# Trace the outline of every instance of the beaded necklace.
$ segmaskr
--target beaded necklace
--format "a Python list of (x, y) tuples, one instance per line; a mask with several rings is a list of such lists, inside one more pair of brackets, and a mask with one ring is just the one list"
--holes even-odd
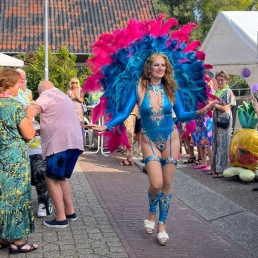
[(150, 90), (152, 90), (157, 96), (159, 93), (161, 88), (161, 84), (151, 84), (148, 86)]
[(36, 135), (32, 140), (30, 140), (28, 144), (30, 147), (31, 148), (37, 148), (40, 144), (40, 142), (38, 138), (37, 137)]
[(230, 88), (229, 87), (227, 84), (226, 87), (225, 85), (223, 89), (218, 89), (215, 94), (216, 97), (221, 98), (221, 97), (226, 90)]
[[(164, 117), (163, 111), (164, 105), (164, 91), (162, 85), (163, 84), (152, 84), (148, 85), (147, 95), (149, 100), (149, 101), (151, 113), (151, 117), (152, 121), (156, 122), (157, 126), (159, 126), (160, 122)], [(161, 94), (161, 101), (159, 110), (156, 112), (153, 105), (152, 106), (151, 100), (150, 91), (153, 91), (157, 97), (160, 92)]]
[(1, 93), (0, 92), (0, 97), (3, 98), (10, 98), (13, 96), (9, 95), (11, 94), (6, 91), (5, 91)]

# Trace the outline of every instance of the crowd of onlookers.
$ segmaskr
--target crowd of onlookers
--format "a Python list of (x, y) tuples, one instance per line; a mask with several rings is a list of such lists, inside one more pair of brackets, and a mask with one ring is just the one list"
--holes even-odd
[[(63, 228), (68, 227), (68, 221), (72, 221), (78, 218), (74, 210), (70, 186), (68, 180), (71, 176), (79, 155), (84, 151), (83, 140), (83, 127), (79, 116), (75, 113), (75, 105), (67, 95), (59, 90), (49, 81), (41, 81), (38, 86), (39, 97), (33, 101), (32, 92), (26, 88), (26, 73), (20, 69), (3, 68), (0, 72), (0, 142), (0, 208), (1, 212), (0, 221), (0, 249), (9, 248), (9, 254), (16, 254), (34, 251), (38, 249), (38, 244), (30, 244), (23, 239), (34, 231), (34, 212), (31, 199), (31, 184), (35, 185), (38, 198), (37, 217), (44, 217), (52, 212), (54, 204), (56, 216), (53, 220), (46, 220), (42, 222), (46, 227)], [(80, 96), (71, 90), (68, 95), (82, 103)], [(35, 119), (40, 113), (40, 122)]]
[[(229, 150), (232, 127), (232, 107), (236, 105), (235, 97), (232, 91), (229, 87), (228, 82), (230, 79), (229, 75), (224, 71), (217, 72), (213, 80), (207, 73), (208, 86), (209, 84), (211, 89), (211, 94), (213, 94), (219, 99), (219, 103), (215, 104), (212, 113), (204, 115), (195, 120), (185, 123), (182, 127), (181, 134), (181, 138), (185, 145), (189, 154), (189, 159), (183, 164), (195, 163), (194, 169), (199, 169), (209, 174), (214, 178), (219, 178), (223, 177), (223, 171), (228, 167), (229, 155)], [(224, 117), (227, 121), (227, 125), (221, 125), (218, 121), (220, 117)], [(197, 158), (194, 153), (194, 147), (197, 151)]]
[[(11, 254), (30, 252), (38, 249), (38, 245), (25, 242), (23, 238), (34, 231), (34, 214), (31, 199), (31, 185), (35, 185), (38, 199), (37, 217), (44, 217), (52, 212), (54, 204), (56, 213), (56, 218), (52, 220), (46, 220), (42, 223), (47, 227), (60, 228), (68, 227), (68, 221), (76, 220), (77, 216), (74, 210), (70, 186), (68, 180), (70, 178), (78, 158), (84, 149), (86, 143), (85, 134), (85, 111), (83, 107), (85, 96), (81, 89), (79, 79), (71, 78), (66, 94), (57, 89), (50, 81), (42, 81), (38, 86), (39, 98), (33, 101), (33, 94), (26, 86), (26, 73), (20, 69), (15, 70), (7, 68), (0, 71), (0, 95), (1, 99), (0, 108), (0, 139), (1, 143), (0, 156), (0, 170), (6, 172), (0, 174), (0, 206), (2, 214), (0, 218), (1, 235), (0, 240), (0, 249), (8, 247)], [(213, 110), (198, 116), (194, 120), (176, 123), (180, 138), (190, 156), (183, 164), (193, 164), (194, 168), (209, 174), (214, 178), (223, 178), (223, 171), (228, 167), (230, 142), (232, 129), (232, 108), (236, 103), (235, 97), (228, 84), (230, 77), (225, 71), (218, 72), (213, 79), (211, 71), (207, 70), (205, 77), (211, 94), (216, 95), (217, 101), (213, 106)], [(133, 110), (124, 122), (130, 147), (121, 146), (120, 151), (124, 151), (126, 158), (120, 164), (124, 166), (130, 166), (134, 164), (133, 157), (137, 157), (146, 163), (142, 154), (141, 145), (142, 138), (141, 125), (141, 120), (137, 104)], [(98, 103), (101, 93), (94, 93), (90, 95), (94, 106)], [(40, 113), (40, 122), (34, 118)], [(256, 112), (258, 113), (258, 105), (255, 101)]]

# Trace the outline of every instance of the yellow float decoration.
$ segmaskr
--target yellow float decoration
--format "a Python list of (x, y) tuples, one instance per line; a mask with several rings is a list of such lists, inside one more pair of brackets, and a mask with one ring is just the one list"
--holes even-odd
[[(223, 171), (223, 177), (231, 177), (235, 175), (239, 175), (240, 179), (244, 181), (251, 181), (255, 178), (256, 168), (258, 168), (258, 133), (256, 130), (258, 119), (254, 110), (253, 104), (252, 100), (249, 104), (243, 100), (243, 105), (238, 107), (238, 116), (242, 129), (238, 129), (232, 137), (230, 145), (229, 155), (230, 159), (230, 164), (235, 168), (229, 168)], [(234, 167), (239, 167), (242, 169), (237, 169)]]

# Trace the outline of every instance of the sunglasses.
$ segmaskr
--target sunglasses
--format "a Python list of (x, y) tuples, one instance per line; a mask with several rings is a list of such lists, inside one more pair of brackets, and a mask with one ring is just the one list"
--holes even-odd
[(70, 82), (73, 84), (78, 84), (78, 82)]

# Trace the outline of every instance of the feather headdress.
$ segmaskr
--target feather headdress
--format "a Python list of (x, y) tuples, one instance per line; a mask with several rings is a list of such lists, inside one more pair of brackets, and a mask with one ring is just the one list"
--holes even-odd
[[(90, 92), (103, 91), (103, 94), (98, 105), (93, 111), (92, 116), (93, 123), (104, 116), (106, 121), (108, 121), (122, 110), (126, 103), (129, 95), (135, 88), (137, 83), (141, 76), (146, 59), (153, 53), (161, 53), (166, 54), (171, 63), (174, 71), (174, 79), (176, 80), (179, 90), (178, 90), (183, 106), (186, 111), (192, 111), (200, 108), (200, 103), (204, 104), (208, 97), (208, 92), (204, 78), (205, 69), (203, 63), (205, 56), (203, 52), (197, 50), (201, 43), (197, 40), (190, 43), (190, 34), (197, 25), (192, 23), (185, 24), (178, 30), (178, 23), (175, 18), (171, 18), (164, 21), (166, 15), (160, 14), (157, 19), (153, 19), (149, 21), (139, 21), (132, 18), (125, 29), (116, 30), (112, 33), (103, 33), (92, 46), (93, 57), (87, 60), (87, 65), (91, 69), (93, 74), (88, 77), (83, 87), (83, 91)], [(111, 152), (114, 151), (118, 145), (128, 145), (126, 134), (123, 126), (118, 126), (111, 131), (103, 134), (109, 137), (107, 144)]]

